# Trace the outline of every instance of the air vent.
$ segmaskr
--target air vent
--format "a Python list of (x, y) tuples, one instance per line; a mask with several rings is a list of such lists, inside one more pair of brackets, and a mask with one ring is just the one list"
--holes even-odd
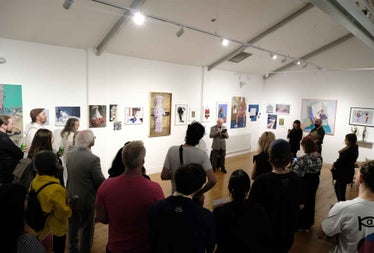
[(252, 54), (246, 52), (242, 52), (240, 53), (239, 53), (228, 60), (229, 61), (236, 63), (238, 63), (242, 61), (248, 57), (252, 55)]

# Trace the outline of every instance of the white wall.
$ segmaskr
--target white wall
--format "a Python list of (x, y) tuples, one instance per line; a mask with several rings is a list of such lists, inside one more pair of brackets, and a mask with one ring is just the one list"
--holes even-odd
[[(278, 138), (285, 138), (287, 129), (291, 127), (293, 120), (300, 118), (301, 98), (318, 98), (338, 100), (335, 135), (325, 137), (323, 154), (326, 162), (332, 162), (336, 159), (338, 150), (343, 147), (344, 134), (351, 132), (348, 123), (350, 106), (374, 107), (372, 100), (374, 73), (367, 71), (299, 73), (276, 75), (264, 82), (260, 76), (240, 75), (231, 72), (215, 70), (208, 71), (199, 67), (179, 65), (110, 54), (96, 56), (93, 50), (87, 50), (59, 47), (0, 38), (0, 55), (7, 59), (7, 64), (0, 64), (0, 83), (13, 84), (22, 84), (23, 88), (24, 123), (29, 121), (28, 113), (34, 107), (44, 107), (50, 110), (50, 123), (47, 127), (52, 131), (56, 129), (54, 111), (56, 106), (81, 106), (81, 129), (88, 128), (88, 104), (119, 104), (119, 119), (124, 121), (124, 107), (129, 106), (143, 106), (145, 111), (145, 123), (141, 125), (124, 125), (121, 131), (112, 131), (113, 125), (108, 120), (106, 128), (96, 128), (92, 129), (97, 137), (93, 152), (101, 157), (103, 173), (107, 176), (107, 171), (116, 152), (127, 140), (143, 139), (147, 149), (146, 166), (149, 174), (161, 171), (164, 158), (169, 146), (183, 144), (186, 126), (174, 126), (174, 112), (171, 119), (172, 125), (170, 136), (149, 138), (149, 92), (169, 92), (173, 94), (172, 100), (173, 110), (176, 104), (185, 104), (198, 108), (201, 116), (202, 105), (210, 105), (211, 117), (209, 121), (203, 123), (206, 127), (207, 134), (203, 139), (208, 151), (212, 142), (208, 137), (210, 127), (215, 124), (216, 102), (227, 102), (230, 106), (232, 96), (245, 96), (247, 104), (260, 104), (261, 115), (258, 121), (252, 122), (247, 119), (247, 127), (240, 129), (229, 129), (229, 135), (234, 136), (250, 134), (250, 146), (252, 151), (257, 149), (257, 140), (261, 133), (266, 130), (266, 105), (280, 103), (291, 104), (291, 114), (285, 117), (285, 127), (273, 130)], [(360, 160), (366, 157), (374, 157), (373, 150), (360, 148)], [(368, 128), (368, 141), (374, 141), (374, 129)], [(240, 88), (239, 80), (248, 83)]]

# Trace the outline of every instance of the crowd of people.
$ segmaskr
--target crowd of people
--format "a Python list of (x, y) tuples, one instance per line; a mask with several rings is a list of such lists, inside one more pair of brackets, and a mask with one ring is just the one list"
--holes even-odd
[[(146, 149), (142, 141), (127, 141), (117, 153), (109, 170), (109, 178), (104, 178), (99, 157), (92, 153), (91, 147), (95, 145), (95, 136), (91, 130), (78, 131), (79, 120), (70, 118), (61, 133), (63, 148), (56, 151), (51, 147), (54, 140), (51, 131), (42, 127), (47, 118), (42, 107), (30, 111), (32, 123), (26, 133), (22, 150), (13, 143), (7, 134), (13, 130), (12, 118), (6, 115), (0, 115), (0, 209), (1, 229), (7, 233), (0, 237), (0, 245), (4, 252), (47, 252), (64, 253), (66, 244), (70, 253), (91, 251), (96, 221), (108, 225), (108, 241), (103, 251), (110, 253), (124, 252), (149, 253), (198, 253), (253, 252), (286, 253), (292, 248), (295, 231), (309, 232), (314, 225), (316, 195), (323, 163), (322, 150), (324, 132), (320, 118), (315, 120), (315, 128), (307, 135), (303, 137), (300, 121), (296, 120), (287, 135), (288, 141), (275, 137), (274, 132), (266, 131), (258, 139), (258, 153), (253, 156), (253, 168), (250, 176), (242, 169), (233, 170), (227, 185), (231, 200), (210, 210), (204, 208), (204, 194), (213, 188), (217, 181), (215, 173), (218, 168), (226, 174), (225, 161), (226, 149), (225, 140), (229, 137), (221, 117), (211, 129), (209, 137), (213, 139), (211, 158), (197, 146), (205, 133), (205, 127), (198, 122), (188, 124), (184, 143), (170, 147), (165, 158), (160, 178), (171, 182), (171, 196), (165, 196), (160, 185), (149, 178), (144, 168)], [(345, 137), (346, 146), (339, 151), (339, 155), (331, 170), (337, 201), (321, 224), (318, 233), (319, 237), (333, 243), (332, 252), (374, 252), (372, 219), (374, 207), (374, 162), (364, 164), (354, 178), (355, 166), (358, 155), (357, 136), (348, 133)], [(28, 196), (30, 190), (36, 191), (41, 210), (47, 215), (42, 229), (38, 231), (28, 226), (26, 219)], [(14, 169), (24, 156), (32, 161), (32, 177), (22, 185), (15, 182)], [(355, 180), (360, 193), (356, 199), (345, 201), (346, 186)], [(304, 153), (300, 156), (296, 155), (301, 148)]]

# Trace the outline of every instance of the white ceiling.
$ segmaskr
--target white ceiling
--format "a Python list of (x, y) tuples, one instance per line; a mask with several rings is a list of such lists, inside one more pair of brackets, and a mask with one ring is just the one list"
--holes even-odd
[[(88, 0), (75, 0), (68, 11), (62, 7), (63, 0), (0, 0), (0, 37), (78, 48), (96, 48), (125, 11)], [(140, 10), (146, 15), (159, 17), (240, 42), (247, 42), (299, 9), (306, 5), (309, 1), (294, 0), (146, 0)], [(218, 37), (186, 29), (184, 34), (178, 38), (175, 33), (181, 28), (175, 25), (148, 18), (143, 26), (137, 26), (131, 21), (121, 26), (116, 35), (110, 40), (105, 52), (196, 66), (208, 66), (242, 45), (233, 42), (227, 47), (222, 46)], [(255, 42), (254, 46), (295, 58), (299, 58), (349, 33), (350, 32), (317, 7), (313, 7), (283, 26)], [(312, 63), (324, 67), (345, 69), (374, 67), (374, 51), (356, 38), (352, 38), (307, 60)], [(223, 62), (215, 68), (237, 72), (265, 74), (291, 62), (282, 63), (278, 60), (272, 60), (266, 52), (249, 47), (244, 51), (254, 54), (240, 63)], [(128, 8), (133, 0), (101, 0), (114, 5)], [(316, 67), (308, 65), (307, 70)]]

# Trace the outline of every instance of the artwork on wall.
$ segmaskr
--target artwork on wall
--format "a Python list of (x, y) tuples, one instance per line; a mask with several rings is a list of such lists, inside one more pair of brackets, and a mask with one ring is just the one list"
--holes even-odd
[(278, 121), (278, 126), (280, 127), (284, 127), (285, 121), (285, 119), (283, 118), (279, 118)]
[(268, 104), (266, 108), (266, 113), (273, 113), (274, 112), (274, 108), (273, 106), (274, 105)]
[(335, 126), (335, 121), (337, 106), (337, 100), (332, 100), (310, 99), (302, 99), (301, 117), (301, 121), (303, 128), (304, 126), (304, 131), (310, 132), (314, 127), (314, 120), (317, 118), (321, 119), (323, 128), (326, 134), (333, 135)]
[(21, 141), (23, 137), (23, 116), (22, 93), (22, 86), (14, 84), (15, 85), (9, 84), (0, 84), (0, 114), (8, 115), (12, 117), (14, 127), (12, 133), (9, 134), (10, 138), (18, 145)]
[(251, 121), (256, 121), (259, 113), (259, 105), (257, 104), (249, 104), (248, 107), (249, 116)]
[(172, 95), (171, 93), (151, 92), (150, 95), (150, 137), (154, 137), (170, 135), (171, 127), (171, 115)]
[(106, 105), (89, 105), (89, 127), (91, 128), (106, 127), (107, 107)]
[(175, 107), (175, 125), (185, 125), (187, 124), (188, 106), (187, 104), (176, 104)]
[(144, 120), (143, 116), (144, 108), (142, 107), (126, 107), (125, 110), (125, 124), (134, 125), (143, 124), (143, 120)]
[(276, 113), (279, 114), (289, 114), (290, 112), (290, 105), (286, 104), (276, 104)]
[(228, 122), (227, 121), (228, 105), (228, 103), (221, 102), (217, 102), (217, 119), (220, 118), (222, 118), (224, 123)]
[(197, 108), (189, 108), (189, 122), (196, 121), (198, 120), (198, 112)]
[(246, 106), (245, 97), (232, 97), (231, 119), (231, 128), (242, 128), (246, 127)]
[(203, 113), (202, 121), (204, 122), (208, 122), (210, 118), (211, 114), (210, 113), (210, 109), (209, 105), (204, 105), (206, 106), (203, 106), (202, 110), (204, 114)]
[(366, 126), (370, 127), (374, 127), (374, 108), (350, 107), (350, 113), (349, 124), (351, 125)]
[(115, 131), (122, 130), (122, 122), (120, 121), (114, 121), (113, 124), (113, 130)]
[(277, 127), (277, 115), (275, 114), (268, 114), (267, 121), (267, 128), (270, 129), (276, 129)]
[(109, 107), (109, 120), (110, 122), (114, 122), (118, 121), (118, 105), (116, 104), (110, 104)]
[(55, 125), (58, 126), (65, 126), (66, 123), (68, 119), (73, 117), (79, 119), (80, 119), (80, 107), (78, 106), (56, 106), (55, 109), (55, 116), (56, 114)]

